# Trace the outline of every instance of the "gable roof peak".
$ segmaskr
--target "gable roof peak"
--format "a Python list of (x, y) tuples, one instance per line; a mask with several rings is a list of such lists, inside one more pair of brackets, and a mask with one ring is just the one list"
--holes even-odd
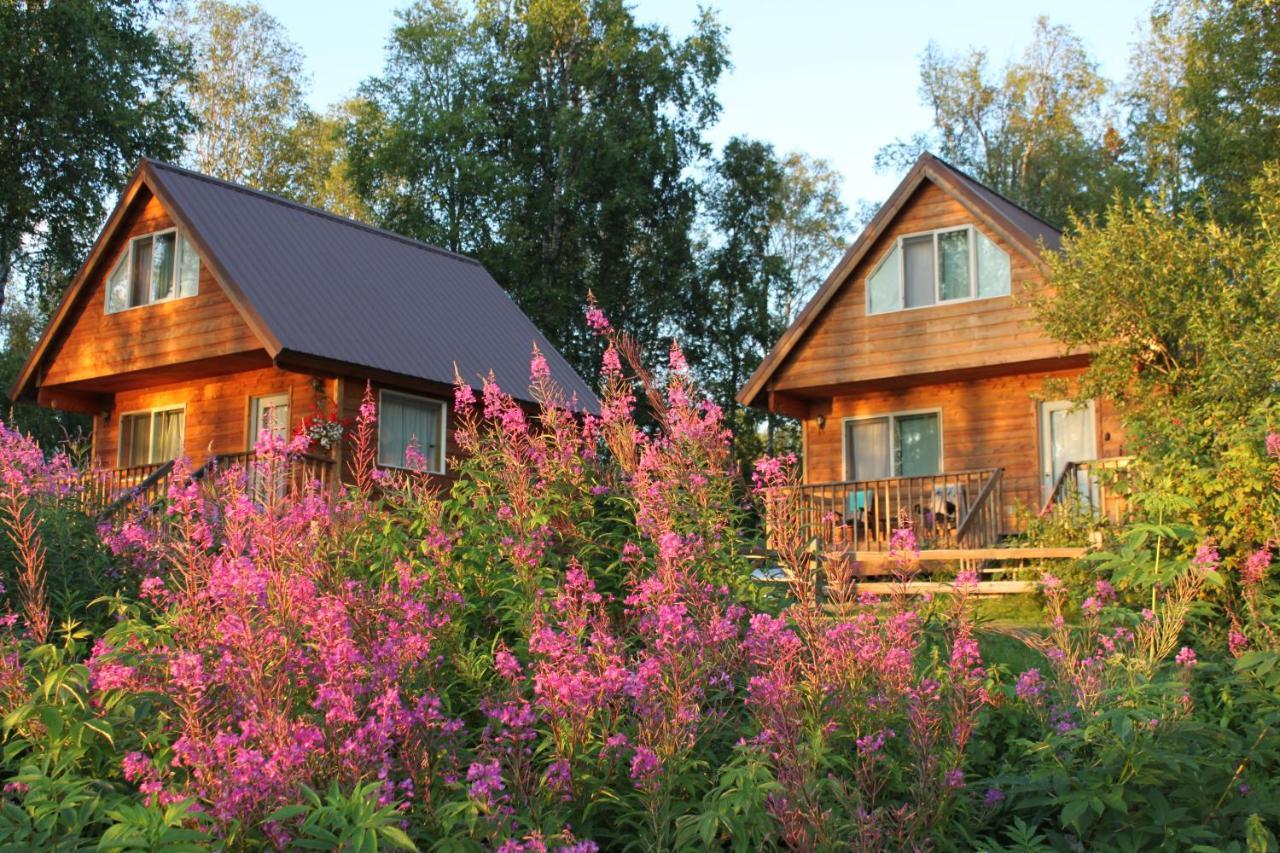
[(748, 406), (759, 405), (768, 382), (842, 286), (848, 282), (854, 269), (896, 219), (921, 184), (927, 180), (960, 203), (975, 219), (989, 228), (1041, 269), (1045, 267), (1042, 251), (1060, 249), (1062, 234), (1056, 227), (932, 153), (923, 151), (888, 198), (853, 242), (827, 278), (736, 395), (737, 401)]
[(927, 160), (949, 170), (975, 187), (982, 190), (1006, 204), (1037, 221), (1060, 235), (1061, 231), (1055, 224), (1044, 217), (1012, 199), (945, 159), (928, 151), (923, 151), (917, 161)]

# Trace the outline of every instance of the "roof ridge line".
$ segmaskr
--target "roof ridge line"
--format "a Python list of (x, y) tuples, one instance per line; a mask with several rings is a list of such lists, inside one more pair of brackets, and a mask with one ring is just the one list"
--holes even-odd
[(926, 152), (932, 158), (971, 182), (979, 186), (1060, 234), (1064, 232), (1059, 227), (1042, 216), (1017, 202), (943, 158), (931, 152)]
[(156, 168), (166, 170), (287, 207), (376, 235), (396, 240), (410, 246), (428, 251), (443, 256), (483, 267), (478, 259), (442, 248), (398, 233), (309, 205), (272, 193), (235, 182), (210, 176), (184, 167), (145, 157), (141, 161)]

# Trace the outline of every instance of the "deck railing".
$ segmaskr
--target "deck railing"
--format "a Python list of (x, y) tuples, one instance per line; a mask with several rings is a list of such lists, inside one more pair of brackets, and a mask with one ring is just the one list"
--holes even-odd
[[(164, 501), (173, 477), (174, 461), (113, 469), (92, 468), (82, 474), (81, 508), (87, 514), (104, 521), (117, 521), (141, 515)], [(259, 501), (275, 500), (314, 484), (325, 490), (333, 484), (335, 464), (331, 459), (310, 454), (293, 457), (286, 466), (255, 465), (257, 453), (251, 452), (215, 455), (188, 475), (195, 480), (202, 480), (215, 471), (224, 471), (235, 465), (243, 466), (249, 478), (249, 488)]]
[(1057, 509), (1089, 517), (1102, 518), (1116, 524), (1122, 522), (1128, 509), (1127, 497), (1120, 487), (1125, 469), (1133, 462), (1131, 457), (1110, 458), (1067, 463), (1064, 468), (1042, 510), (1041, 515), (1047, 515)]
[(803, 521), (812, 536), (818, 537), (827, 549), (859, 551), (887, 551), (894, 531), (909, 522), (921, 547), (934, 548), (985, 547), (995, 544), (1000, 534), (1003, 516), (1003, 469), (992, 468), (916, 477), (901, 477), (799, 485)]

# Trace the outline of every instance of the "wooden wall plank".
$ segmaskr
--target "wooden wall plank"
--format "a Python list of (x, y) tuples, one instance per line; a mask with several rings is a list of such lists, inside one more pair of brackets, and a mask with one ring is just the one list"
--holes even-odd
[[(322, 387), (318, 393), (314, 385), (318, 377), (272, 368), (264, 368), (119, 392), (115, 395), (114, 408), (107, 420), (98, 415), (94, 420), (96, 464), (103, 467), (116, 467), (118, 458), (120, 414), (127, 412), (182, 405), (186, 408), (186, 428), (184, 452), (197, 467), (212, 455), (243, 452), (252, 448), (254, 440), (249, 434), (249, 398), (277, 393), (290, 393), (290, 431), (295, 430), (303, 418), (314, 413), (318, 400), (335, 400), (337, 382), (331, 378), (319, 378)], [(334, 411), (333, 403), (328, 402), (326, 412)]]
[(47, 370), (40, 382), (41, 386), (84, 381), (117, 374), (263, 349), (262, 345), (212, 275), (209, 264), (201, 262), (198, 296), (134, 308), (113, 314), (105, 313), (106, 279), (133, 237), (172, 227), (173, 222), (159, 201), (143, 188), (124, 218), (118, 231), (107, 244), (99, 268), (93, 271), (66, 327), (46, 357)]
[[(807, 483), (835, 482), (844, 478), (842, 419), (922, 409), (942, 409), (943, 471), (956, 471), (1000, 467), (1005, 468), (1004, 485), (1008, 529), (1012, 529), (1014, 503), (1037, 509), (1041, 506), (1039, 406), (1037, 400), (1049, 378), (1070, 383), (1083, 371), (1079, 368), (865, 392), (810, 404), (809, 416), (803, 422)], [(1099, 459), (1127, 455), (1129, 450), (1115, 406), (1104, 401), (1097, 405), (1097, 445)], [(818, 427), (819, 415), (826, 425)]]
[[(1019, 251), (981, 224), (956, 200), (927, 180), (905, 204), (896, 220), (874, 244), (847, 281), (772, 378), (771, 388), (785, 392), (825, 386), (1059, 357), (1062, 353), (1059, 345), (1046, 337), (1034, 321), (1030, 307), (1018, 300), (1042, 273)], [(865, 306), (865, 281), (901, 234), (972, 224), (1010, 254), (1013, 295), (947, 304), (868, 316)]]

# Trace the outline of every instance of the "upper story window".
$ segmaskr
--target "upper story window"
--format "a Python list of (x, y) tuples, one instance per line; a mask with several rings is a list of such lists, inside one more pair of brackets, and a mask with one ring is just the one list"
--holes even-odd
[(133, 238), (107, 279), (106, 312), (111, 313), (148, 304), (196, 295), (198, 291), (199, 256), (194, 246), (174, 229)]
[(871, 314), (930, 306), (940, 303), (1008, 295), (1011, 290), (1011, 268), (1009, 255), (973, 226), (901, 236), (887, 255), (867, 278), (867, 312)]
[[(431, 473), (444, 473), (444, 451), (446, 423), (445, 404), (441, 401), (404, 393), (382, 390), (379, 399), (378, 422), (378, 464), (385, 467), (414, 468), (421, 466)], [(421, 457), (421, 462), (415, 462), (411, 448)]]

